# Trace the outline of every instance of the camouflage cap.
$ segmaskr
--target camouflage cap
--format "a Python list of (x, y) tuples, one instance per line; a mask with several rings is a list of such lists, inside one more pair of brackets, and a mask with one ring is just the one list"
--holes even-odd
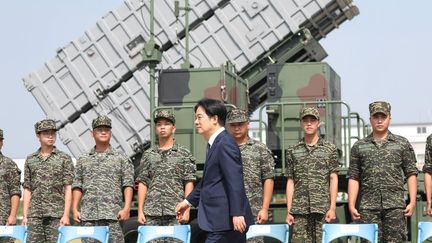
[(39, 133), (43, 131), (52, 130), (58, 131), (57, 130), (56, 125), (54, 120), (50, 119), (45, 119), (38, 122), (34, 125), (35, 129), (35, 133)]
[(382, 101), (376, 101), (374, 102), (369, 104), (369, 108), (370, 114), (372, 117), (373, 115), (378, 113), (382, 113), (388, 116), (390, 115), (391, 110), (391, 106), (388, 102)]
[(160, 118), (166, 119), (175, 124), (175, 117), (173, 113), (169, 110), (158, 110), (155, 116), (154, 121), (156, 123), (158, 119), (162, 119)]
[(249, 121), (249, 118), (247, 112), (243, 110), (239, 109), (233, 109), (227, 114), (226, 123), (234, 123), (245, 122)]
[(96, 118), (92, 121), (92, 128), (94, 129), (100, 126), (112, 127), (111, 123), (111, 119), (107, 116), (105, 115), (103, 115)]
[(314, 107), (303, 107), (300, 112), (300, 119), (302, 119), (306, 116), (312, 116), (319, 120), (320, 119), (318, 109)]
[(3, 130), (1, 128), (0, 130), (0, 139), (4, 139), (3, 134)]

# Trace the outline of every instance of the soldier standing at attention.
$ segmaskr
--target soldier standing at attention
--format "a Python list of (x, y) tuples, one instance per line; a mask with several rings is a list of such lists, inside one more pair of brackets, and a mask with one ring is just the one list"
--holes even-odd
[(189, 211), (183, 215), (181, 219), (177, 221), (175, 210), (176, 204), (181, 201), (193, 190), (196, 170), (195, 158), (191, 155), (190, 151), (176, 143), (174, 136), (176, 129), (174, 115), (168, 110), (159, 110), (154, 119), (156, 132), (158, 140), (158, 144), (146, 151), (143, 156), (140, 164), (141, 168), (137, 180), (139, 181), (138, 190), (138, 221), (140, 224), (155, 225), (175, 225), (179, 223), (187, 223), (189, 220)]
[[(133, 178), (133, 166), (129, 159), (123, 154), (113, 149), (110, 144), (112, 133), (111, 119), (106, 116), (100, 116), (92, 121), (92, 135), (96, 144), (94, 148), (87, 154), (81, 156), (77, 161), (76, 170), (73, 186), (73, 214), (74, 220), (84, 226), (110, 226), (109, 243), (115, 243), (124, 242), (124, 236), (119, 221), (123, 221), (129, 218), (134, 183)], [(82, 197), (81, 211), (77, 211)], [(86, 240), (85, 242), (98, 242), (96, 241)]]
[(74, 169), (71, 157), (65, 153), (57, 149), (54, 145), (56, 141), (56, 130), (55, 121), (50, 119), (46, 119), (35, 123), (35, 129), (36, 135), (40, 143), (40, 148), (26, 158), (24, 169), (24, 181), (23, 186), (24, 190), (23, 201), (23, 218), (22, 223), (28, 226), (28, 242), (56, 242), (58, 235), (57, 227), (70, 224), (69, 216), (71, 204), (71, 185), (73, 181)]
[(320, 122), (319, 111), (313, 107), (304, 107), (300, 113), (300, 124), (303, 131), (304, 137), (298, 144), (293, 146), (286, 151), (287, 169), (286, 168), (287, 183), (286, 187), (287, 205), (287, 212), (286, 221), (289, 225), (293, 225), (293, 238), (292, 242), (306, 242), (317, 243), (322, 241), (322, 223), (330, 223), (336, 219), (336, 203), (338, 183), (338, 154), (336, 146), (320, 137), (318, 133)]
[[(238, 109), (234, 109), (228, 113), (227, 118), (228, 129), (238, 145), (240, 149), (242, 159), (244, 179), (246, 194), (257, 224), (263, 224), (267, 222), (268, 218), (268, 211), (273, 192), (274, 180), (274, 160), (272, 152), (268, 149), (266, 145), (253, 139), (248, 136), (249, 126), (249, 117), (246, 111)], [(263, 238), (256, 237), (247, 241), (259, 243), (264, 242)]]
[[(372, 133), (368, 136), (356, 142), (351, 149), (350, 164), (348, 172), (348, 204), (352, 219), (360, 223), (371, 223), (378, 224), (379, 234), (379, 242), (393, 242), (395, 243), (406, 242), (407, 238), (407, 229), (405, 217), (412, 216), (416, 203), (417, 183), (416, 178), (417, 174), (416, 161), (415, 155), (412, 147), (406, 138), (391, 133), (388, 129), (391, 119), (390, 111), (391, 107), (389, 103), (380, 101), (369, 104), (370, 116), (370, 121), (372, 128)], [(407, 180), (409, 196), (409, 204), (405, 205), (404, 194), (404, 185), (405, 179)], [(358, 203), (360, 209), (356, 210), (356, 202)]]
[[(21, 196), (20, 181), (20, 176), (21, 172), (15, 163), (15, 162), (1, 153), (4, 138), (2, 129), (0, 129), (0, 203), (0, 225), (16, 225), (16, 216), (19, 205), (19, 201)], [(13, 239), (0, 238), (0, 243), (13, 242)]]
[(426, 211), (428, 215), (432, 216), (432, 201), (431, 203), (432, 197), (432, 134), (427, 137), (425, 153), (425, 163), (423, 167), (424, 177), (424, 184), (426, 193), (427, 205)]

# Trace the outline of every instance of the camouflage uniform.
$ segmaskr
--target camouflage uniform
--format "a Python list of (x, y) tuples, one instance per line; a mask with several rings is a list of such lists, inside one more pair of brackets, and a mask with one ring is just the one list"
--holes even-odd
[[(331, 173), (338, 173), (339, 168), (338, 159), (338, 153), (335, 145), (321, 138), (319, 138), (316, 144), (312, 146), (306, 144), (303, 139), (298, 144), (291, 147), (286, 151), (287, 168), (286, 169), (286, 178), (294, 180), (294, 190), (292, 207), (290, 212), (294, 217), (295, 222), (293, 229), (293, 242), (321, 242), (322, 236), (322, 224), (325, 223), (325, 215), (330, 206), (329, 186)], [(313, 107), (304, 107), (300, 113), (300, 120), (307, 116), (312, 116), (319, 120), (319, 113), (317, 109)]]
[(293, 242), (321, 242), (322, 230), (322, 225), (324, 222), (324, 217), (330, 206), (329, 187), (329, 177), (331, 173), (338, 172), (339, 168), (338, 159), (338, 153), (335, 145), (319, 137), (318, 143), (313, 146), (306, 145), (303, 140), (298, 143), (287, 150), (286, 155), (287, 164), (286, 177), (294, 180), (294, 188), (293, 203), (291, 211), (295, 219), (295, 225), (293, 229)]
[(431, 173), (432, 175), (432, 134), (427, 137), (425, 153), (425, 161), (423, 168), (423, 172), (426, 173)]
[(266, 145), (260, 142), (253, 139), (249, 138), (247, 143), (240, 146), (244, 171), (244, 177), (246, 193), (249, 200), (253, 215), (256, 217), (261, 209), (263, 200), (263, 187), (262, 182), (266, 179), (274, 179), (274, 160), (271, 152)]
[[(30, 205), (27, 217), (28, 237), (28, 242), (56, 242), (58, 234), (57, 230), (61, 218), (64, 212), (65, 199), (64, 188), (67, 185), (71, 185), (73, 181), (74, 169), (71, 157), (67, 154), (54, 147), (52, 153), (47, 157), (43, 157), (40, 153), (40, 149), (29, 155), (26, 159), (24, 167), (24, 177), (23, 188), (27, 189), (31, 192)], [(43, 120), (35, 124), (35, 132), (38, 133), (48, 130), (56, 130), (55, 123), (53, 120)]]
[[(11, 197), (15, 195), (21, 196), (20, 180), (20, 176), (21, 172), (18, 168), (15, 162), (9, 158), (5, 156), (0, 152), (0, 214), (0, 225), (5, 225), (10, 214), (11, 206)], [(13, 242), (13, 239), (0, 238), (0, 243)], [(0, 128), (0, 140), (3, 140), (3, 132)]]
[[(266, 145), (262, 143), (249, 138), (247, 143), (239, 147), (241, 152), (243, 167), (244, 180), (246, 193), (248, 199), (255, 219), (262, 207), (263, 199), (263, 181), (266, 179), (274, 179), (274, 159), (271, 152)], [(250, 243), (257, 243), (264, 242), (262, 238), (258, 239), (253, 239), (247, 241)]]
[[(411, 145), (406, 138), (393, 134), (389, 131), (386, 139), (379, 142), (374, 141), (373, 134), (371, 134), (365, 138), (356, 142), (351, 149), (350, 166), (348, 172), (349, 179), (360, 181), (360, 189), (357, 201), (359, 205), (360, 223), (376, 223), (379, 227), (379, 242), (405, 242), (407, 239), (407, 231), (406, 222), (403, 211), (406, 207), (404, 196), (404, 185), (405, 179), (412, 175), (417, 175), (416, 160), (414, 151)], [(371, 116), (377, 113), (383, 113), (390, 116), (390, 105), (386, 102), (373, 102), (369, 106)]]
[(64, 186), (72, 184), (74, 170), (72, 161), (70, 156), (55, 148), (49, 156), (45, 158), (40, 155), (40, 150), (33, 153), (28, 156), (25, 162), (24, 171), (24, 180), (23, 187), (29, 189), (31, 193), (29, 212), (27, 216), (28, 220), (28, 240), (31, 242), (56, 242), (58, 233), (57, 228), (59, 225), (60, 219), (63, 215), (65, 202), (64, 193)]
[(361, 216), (360, 222), (365, 223), (377, 223), (379, 227), (380, 242), (402, 242), (406, 241), (406, 224), (403, 211), (406, 206), (404, 198), (404, 179), (417, 174), (416, 161), (413, 149), (409, 142), (403, 137), (395, 135), (389, 132), (387, 139), (381, 145), (374, 141), (372, 134), (354, 144), (351, 150), (350, 166), (348, 173), (349, 178), (359, 181), (361, 184), (358, 201), (359, 203), (359, 212)]
[[(123, 154), (110, 147), (107, 151), (100, 153), (93, 148), (89, 153), (82, 156), (77, 160), (75, 177), (73, 184), (73, 189), (80, 189), (83, 195), (81, 203), (81, 217), (82, 225), (88, 226), (97, 225), (108, 225), (110, 229), (110, 242), (124, 242), (124, 237), (116, 214), (123, 208), (123, 191), (125, 187), (133, 187), (134, 183), (133, 178), (133, 166), (130, 160)], [(111, 127), (111, 121), (107, 116), (102, 116), (95, 119), (92, 124), (93, 129), (100, 126), (104, 126)], [(92, 242), (90, 239), (85, 242)]]
[[(139, 173), (137, 180), (144, 184), (148, 189), (146, 196), (144, 207), (144, 213), (147, 221), (146, 225), (178, 225), (175, 212), (176, 205), (185, 198), (184, 193), (184, 188), (187, 183), (196, 181), (196, 159), (191, 155), (190, 151), (175, 143), (169, 150), (161, 150), (157, 145), (145, 151), (141, 160)], [(156, 115), (155, 121), (161, 118), (167, 119), (175, 125), (175, 119), (172, 113), (167, 110), (161, 110)], [(173, 239), (161, 239), (151, 242), (173, 242)]]
[(124, 187), (133, 187), (133, 165), (125, 155), (116, 151), (110, 147), (110, 149), (102, 153), (98, 153), (93, 149), (87, 154), (80, 157), (77, 162), (75, 177), (73, 185), (73, 189), (80, 188), (83, 194), (81, 205), (81, 218), (84, 225), (110, 225), (110, 241), (117, 242), (123, 242), (123, 234), (121, 230), (120, 225), (117, 219), (117, 214), (123, 207), (123, 191)]
[[(258, 214), (262, 207), (263, 199), (263, 181), (267, 179), (274, 179), (274, 166), (275, 166), (273, 154), (266, 145), (249, 137), (247, 143), (243, 144), (239, 146), (241, 153), (246, 194), (253, 214), (256, 220)], [(227, 113), (226, 124), (235, 123), (249, 122), (249, 118), (245, 110), (235, 109)], [(257, 237), (248, 240), (249, 243), (260, 243), (264, 242), (263, 237)]]
[(148, 187), (145, 203), (144, 211), (146, 216), (172, 216), (175, 221), (175, 210), (176, 204), (184, 199), (184, 185), (188, 182), (195, 181), (196, 179), (195, 175), (196, 171), (195, 159), (187, 149), (175, 143), (172, 148), (167, 150), (160, 150), (158, 146), (154, 146), (145, 152), (141, 161), (142, 168), (137, 178), (141, 182)]

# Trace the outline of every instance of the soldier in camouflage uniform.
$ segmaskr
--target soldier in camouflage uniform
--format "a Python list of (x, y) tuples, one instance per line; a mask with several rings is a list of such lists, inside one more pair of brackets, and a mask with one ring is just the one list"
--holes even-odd
[[(21, 172), (18, 168), (15, 162), (1, 153), (4, 138), (2, 129), (0, 129), (0, 225), (16, 225), (16, 216), (19, 205), (19, 201), (21, 196), (20, 181), (20, 176)], [(13, 242), (14, 239), (0, 238), (0, 243)]]
[[(417, 183), (416, 178), (417, 174), (416, 161), (415, 155), (412, 147), (406, 138), (391, 133), (388, 129), (391, 118), (391, 107), (389, 103), (380, 101), (369, 104), (370, 116), (370, 121), (372, 128), (372, 133), (368, 136), (356, 142), (351, 149), (350, 164), (348, 172), (348, 199), (350, 213), (353, 220), (360, 223), (373, 223), (378, 224), (379, 230), (379, 242), (392, 242), (397, 243), (406, 242), (407, 238), (407, 229), (405, 217), (412, 216), (416, 203)], [(406, 206), (404, 198), (404, 183), (407, 179), (410, 203)], [(356, 203), (358, 203), (358, 211), (356, 208)]]
[[(124, 242), (124, 237), (119, 221), (123, 221), (129, 219), (132, 197), (134, 181), (133, 180), (133, 166), (130, 160), (123, 154), (113, 149), (110, 144), (112, 133), (111, 119), (106, 116), (100, 116), (92, 121), (92, 135), (96, 144), (94, 148), (87, 154), (83, 155), (77, 160), (76, 171), (73, 186), (73, 214), (74, 220), (84, 226), (110, 226), (109, 242), (114, 243)], [(98, 242), (87, 239), (85, 242)], [(79, 212), (79, 205), (82, 197), (81, 207)], [(122, 199), (124, 196), (124, 205)]]
[(70, 225), (69, 215), (71, 204), (71, 185), (73, 181), (74, 169), (71, 157), (54, 146), (56, 139), (56, 126), (54, 120), (46, 119), (35, 123), (35, 129), (36, 135), (40, 143), (40, 148), (35, 152), (29, 155), (26, 159), (24, 167), (24, 181), (23, 186), (24, 190), (23, 201), (23, 224), (28, 226), (28, 242), (56, 242), (58, 234), (57, 228), (62, 225)]
[(426, 143), (425, 154), (425, 163), (423, 167), (424, 177), (424, 184), (426, 193), (427, 205), (426, 211), (428, 215), (432, 216), (432, 201), (431, 203), (432, 197), (432, 146), (432, 134), (427, 137)]
[[(195, 159), (188, 150), (175, 142), (174, 135), (176, 128), (174, 115), (168, 110), (161, 110), (157, 112), (154, 120), (155, 124), (155, 129), (158, 139), (158, 144), (146, 151), (143, 156), (140, 164), (141, 168), (137, 180), (139, 181), (138, 192), (138, 221), (140, 224), (155, 225), (175, 225), (179, 223), (187, 223), (189, 220), (189, 211), (177, 222), (175, 211), (176, 204), (184, 199), (193, 189), (193, 184), (196, 179), (196, 168)], [(173, 239), (161, 239), (153, 242), (173, 242)]]
[[(228, 129), (230, 133), (234, 138), (240, 149), (242, 158), (244, 179), (246, 194), (248, 199), (257, 224), (263, 224), (267, 222), (269, 216), (268, 211), (273, 192), (274, 180), (274, 160), (272, 152), (268, 149), (266, 145), (249, 137), (248, 135), (249, 129), (249, 117), (246, 111), (238, 109), (234, 109), (228, 113), (227, 118)], [(250, 243), (260, 243), (264, 242), (263, 237), (256, 237), (247, 241)]]
[(338, 172), (339, 168), (338, 159), (338, 154), (336, 146), (320, 137), (318, 131), (320, 123), (319, 111), (313, 107), (304, 107), (300, 113), (300, 124), (303, 131), (304, 137), (298, 144), (291, 147), (286, 151), (287, 169), (286, 167), (287, 184), (286, 188), (287, 204), (287, 211), (286, 222), (293, 227), (292, 242), (311, 242), (313, 243), (322, 241), (322, 223), (332, 223), (336, 218), (336, 203), (338, 183)]

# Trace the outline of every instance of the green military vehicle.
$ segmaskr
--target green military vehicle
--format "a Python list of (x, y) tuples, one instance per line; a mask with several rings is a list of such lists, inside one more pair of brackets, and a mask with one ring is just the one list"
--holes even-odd
[[(339, 147), (341, 169), (339, 177), (339, 188), (337, 216), (340, 223), (350, 223), (347, 207), (347, 182), (346, 175), (351, 145), (369, 132), (366, 122), (341, 99), (342, 86), (340, 77), (328, 64), (321, 62), (327, 55), (318, 41), (345, 22), (359, 14), (357, 7), (349, 0), (313, 0), (309, 1), (279, 0), (205, 0), (174, 2), (167, 0), (149, 1), (125, 0), (120, 7), (103, 16), (94, 27), (86, 31), (83, 35), (57, 51), (57, 55), (37, 70), (23, 78), (25, 86), (32, 94), (48, 117), (56, 120), (61, 140), (75, 157), (88, 151), (94, 143), (90, 135), (91, 120), (104, 113), (113, 119), (113, 133), (112, 146), (128, 155), (138, 168), (141, 154), (155, 139), (152, 118), (158, 109), (171, 109), (176, 115), (176, 141), (190, 149), (198, 161), (198, 179), (203, 168), (205, 150), (203, 138), (197, 134), (193, 126), (194, 116), (193, 107), (200, 98), (207, 97), (223, 100), (229, 107), (237, 107), (248, 110), (253, 116), (252, 126), (258, 130), (259, 138), (275, 153), (276, 165), (275, 189), (271, 209), (273, 217), (270, 223), (284, 223), (286, 214), (285, 189), (285, 150), (300, 139), (302, 133), (299, 127), (299, 111), (302, 106), (318, 106), (322, 120), (320, 135)], [(417, 221), (426, 220), (423, 208), (425, 204), (424, 189), (419, 189), (417, 212), (409, 220), (409, 238), (414, 243), (417, 238)], [(132, 210), (131, 219), (123, 224), (126, 242), (136, 242), (136, 211)], [(193, 242), (200, 242), (200, 234), (193, 230)], [(145, 21), (146, 15), (155, 21)], [(419, 187), (423, 185), (420, 176)]]
[[(289, 146), (297, 143), (301, 137), (303, 133), (299, 125), (299, 112), (302, 106), (313, 106), (318, 107), (322, 121), (320, 132), (321, 136), (337, 145), (339, 149), (341, 166), (339, 196), (337, 213), (339, 222), (344, 223), (349, 222), (346, 197), (347, 183), (346, 174), (350, 147), (352, 142), (364, 136), (368, 130), (364, 121), (355, 113), (351, 111), (349, 106), (341, 100), (340, 78), (328, 64), (320, 62), (275, 64), (266, 65), (266, 103), (259, 106), (255, 113), (258, 118), (251, 122), (258, 130), (261, 139), (275, 153), (276, 166), (275, 186), (271, 208), (272, 218), (270, 223), (284, 223), (286, 215), (285, 187), (286, 183), (285, 172), (285, 151)], [(171, 109), (177, 116), (187, 121), (177, 125), (176, 140), (180, 143), (189, 147), (199, 162), (198, 167), (201, 171), (203, 167), (202, 162), (205, 158), (205, 141), (197, 134), (192, 126), (194, 119), (193, 107), (197, 101), (194, 97), (209, 97), (226, 101), (228, 106), (234, 106), (244, 109), (249, 109), (251, 104), (246, 81), (230, 72), (226, 67), (215, 69), (190, 69), (162, 70), (159, 82), (159, 91), (161, 91), (161, 87), (173, 87), (174, 92), (159, 92), (159, 104), (156, 109)], [(194, 87), (184, 95), (183, 88)], [(226, 87), (225, 91), (220, 87)]]

